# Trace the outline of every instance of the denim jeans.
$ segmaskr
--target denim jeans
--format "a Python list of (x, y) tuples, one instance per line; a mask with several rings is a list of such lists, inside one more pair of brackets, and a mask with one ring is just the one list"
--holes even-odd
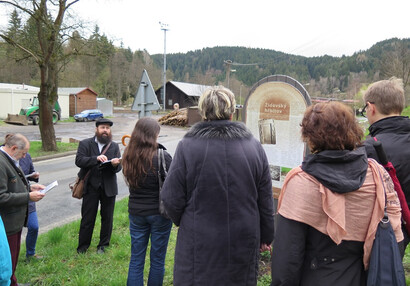
[(28, 227), (26, 238), (26, 257), (35, 255), (35, 250), (38, 234), (39, 227), (38, 223), (38, 219), (36, 211), (34, 212), (29, 213), (27, 223), (27, 229)]
[(127, 283), (128, 286), (144, 286), (143, 282), (145, 258), (149, 237), (151, 236), (150, 264), (150, 268), (147, 286), (159, 286), (163, 284), (163, 280), (165, 269), (165, 259), (169, 237), (172, 225), (171, 220), (165, 218), (160, 215), (144, 216), (137, 216), (129, 214), (130, 225), (131, 245), (131, 258), (129, 268)]

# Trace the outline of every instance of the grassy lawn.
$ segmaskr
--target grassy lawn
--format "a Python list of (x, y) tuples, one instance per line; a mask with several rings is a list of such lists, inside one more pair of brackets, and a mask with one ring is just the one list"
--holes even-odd
[(31, 141), (30, 144), (30, 148), (29, 152), (32, 158), (34, 158), (42, 156), (49, 155), (66, 152), (71, 151), (76, 151), (78, 147), (78, 143), (67, 143), (57, 142), (57, 145), (58, 151), (54, 152), (46, 152), (41, 149), (42, 145), (42, 141)]

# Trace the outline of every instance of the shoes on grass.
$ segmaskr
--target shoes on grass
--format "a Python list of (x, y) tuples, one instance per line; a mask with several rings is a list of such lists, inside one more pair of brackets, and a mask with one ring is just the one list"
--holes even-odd
[(34, 260), (34, 261), (43, 259), (45, 257), (35, 254), (34, 255), (30, 255), (26, 256), (26, 261), (29, 262), (33, 260)]
[(99, 246), (97, 249), (97, 254), (104, 254), (105, 252), (104, 246)]

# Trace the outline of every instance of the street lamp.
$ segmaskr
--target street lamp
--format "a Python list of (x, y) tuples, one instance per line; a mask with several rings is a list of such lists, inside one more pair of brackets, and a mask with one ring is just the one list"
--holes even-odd
[(167, 24), (160, 22), (159, 23), (161, 27), (162, 28), (160, 29), (164, 31), (164, 48), (163, 73), (163, 109), (165, 112), (166, 106), (166, 33), (169, 29), (168, 28), (168, 24)]

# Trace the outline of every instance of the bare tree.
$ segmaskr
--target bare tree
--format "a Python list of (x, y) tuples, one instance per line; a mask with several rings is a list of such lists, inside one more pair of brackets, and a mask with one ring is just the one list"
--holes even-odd
[(17, 0), (5, 1), (0, 0), (0, 4), (7, 5), (13, 7), (25, 15), (28, 19), (32, 20), (36, 29), (35, 44), (31, 45), (21, 42), (19, 38), (8, 36), (6, 33), (0, 32), (0, 37), (15, 48), (19, 49), (34, 60), (40, 69), (40, 75), (41, 81), (39, 95), (38, 93), (39, 105), (40, 123), (39, 124), (43, 150), (48, 151), (53, 151), (57, 150), (55, 132), (52, 119), (53, 107), (58, 98), (57, 90), (58, 88), (58, 76), (61, 66), (71, 54), (64, 54), (62, 47), (68, 36), (68, 32), (72, 27), (65, 25), (63, 21), (65, 14), (69, 8), (80, 0), (59, 0), (55, 1), (49, 0), (43, 0), (21, 1)]
[(404, 87), (410, 84), (410, 42), (403, 40), (401, 41), (397, 41), (393, 43), (393, 47), (392, 51), (387, 52), (385, 56), (381, 59), (381, 71), (384, 76), (388, 77), (392, 77), (394, 76), (403, 80)]

